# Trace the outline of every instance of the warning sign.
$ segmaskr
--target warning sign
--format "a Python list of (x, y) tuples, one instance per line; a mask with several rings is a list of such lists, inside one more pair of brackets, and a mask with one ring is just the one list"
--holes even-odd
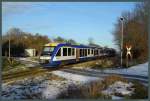
[(126, 45), (127, 52), (126, 53), (126, 65), (128, 68), (129, 56), (131, 61), (132, 60), (132, 56), (131, 52), (132, 46), (130, 45)]

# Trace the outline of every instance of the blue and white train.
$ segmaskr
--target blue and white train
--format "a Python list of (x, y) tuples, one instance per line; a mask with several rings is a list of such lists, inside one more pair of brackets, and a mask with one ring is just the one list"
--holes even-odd
[(86, 61), (91, 59), (95, 59), (102, 56), (106, 55), (105, 51), (104, 53), (103, 50), (103, 49), (99, 47), (93, 47), (81, 45), (73, 45), (66, 43), (49, 43), (45, 45), (44, 44), (44, 48), (42, 52), (39, 60), (40, 64), (41, 64), (45, 67), (57, 67), (72, 63), (80, 62), (82, 61)]

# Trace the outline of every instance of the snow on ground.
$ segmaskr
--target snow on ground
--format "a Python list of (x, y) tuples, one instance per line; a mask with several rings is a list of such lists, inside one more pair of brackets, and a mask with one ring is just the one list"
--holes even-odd
[[(107, 95), (109, 95), (113, 98), (111, 99), (121, 99), (125, 98), (122, 96), (128, 95), (130, 96), (134, 91), (133, 87), (132, 89), (133, 84), (131, 82), (127, 83), (121, 82), (122, 81), (119, 81), (115, 82), (115, 83), (111, 85), (106, 89), (101, 93), (103, 93)], [(71, 80), (80, 82), (80, 84), (87, 83), (93, 81), (100, 80), (100, 78), (94, 77), (86, 76), (75, 74), (70, 73), (62, 71), (53, 71), (52, 73), (59, 76), (64, 78), (68, 80)], [(115, 95), (118, 94), (120, 95)]]
[[(134, 66), (131, 67), (127, 69), (123, 69), (119, 70), (121, 69), (115, 70), (111, 70), (110, 73), (111, 71), (114, 72), (124, 74), (130, 74), (135, 75), (148, 76), (148, 61), (147, 63), (141, 64)], [(106, 70), (106, 72), (109, 72), (109, 70)]]
[(67, 88), (68, 85), (73, 83), (72, 81), (64, 80), (50, 80), (50, 75), (43, 75), (41, 76), (40, 76), (32, 78), (26, 78), (22, 80), (19, 80), (12, 84), (6, 85), (8, 84), (2, 84), (2, 99), (56, 99), (57, 95), (62, 91)]
[(32, 67), (39, 66), (39, 62), (30, 58), (30, 57), (25, 58), (23, 57), (19, 57), (15, 59), (19, 61), (22, 63), (27, 67)]
[[(56, 99), (59, 94), (63, 91), (67, 89), (68, 86), (73, 84), (78, 85), (82, 85), (85, 83), (87, 83), (93, 81), (100, 80), (100, 78), (87, 76), (69, 73), (67, 72), (56, 70), (58, 71), (53, 71), (50, 73), (35, 77), (22, 79), (23, 80), (19, 80), (12, 84), (2, 84), (2, 99), (42, 99)], [(141, 75), (148, 76), (148, 63), (144, 63), (136, 66), (131, 67), (127, 69), (119, 69), (107, 70), (103, 70), (103, 72), (115, 73), (130, 74)], [(110, 94), (111, 94), (113, 99), (118, 99), (122, 98), (113, 94), (114, 92), (122, 94), (122, 95), (127, 94), (131, 94), (133, 90), (129, 91), (126, 89), (129, 88), (133, 85), (131, 83), (127, 84), (123, 83), (118, 81), (114, 84), (108, 87), (104, 92)], [(52, 74), (55, 75), (56, 75), (66, 79), (63, 80), (51, 80), (50, 77)], [(97, 71), (99, 70), (91, 69), (87, 69), (92, 71), (94, 70)]]
[(147, 76), (148, 76), (148, 62), (145, 62), (147, 63), (137, 65), (135, 66), (129, 67), (131, 68), (124, 69), (118, 68), (120, 69), (108, 69), (100, 70), (88, 68), (86, 68), (86, 70), (93, 71), (98, 71), (106, 73), (112, 73), (123, 74), (134, 75)]
[(39, 63), (39, 62), (34, 60), (29, 57), (25, 58), (24, 57), (21, 57), (17, 58), (18, 60), (23, 61), (27, 61), (35, 63)]
[(133, 84), (130, 82), (131, 83), (120, 82), (122, 81), (118, 81), (108, 87), (106, 90), (102, 91), (102, 93), (108, 95), (112, 96), (112, 99), (122, 99), (124, 95), (125, 96), (127, 95), (130, 96), (134, 93), (134, 88), (132, 88)]
[[(98, 80), (98, 78), (94, 77), (85, 76), (74, 74), (68, 73), (61, 71), (53, 71), (53, 72), (46, 75), (44, 75), (32, 78), (26, 78), (22, 80), (19, 80), (12, 84), (6, 85), (8, 84), (2, 84), (2, 98), (5, 99), (29, 99), (27, 98), (36, 99), (56, 99), (59, 94), (63, 91), (67, 89), (67, 87), (73, 84), (74, 85), (83, 85), (83, 83), (87, 83), (94, 80)], [(50, 75), (57, 75), (66, 79), (60, 80), (50, 80)]]
[(62, 71), (53, 71), (52, 73), (59, 76), (69, 80), (75, 81), (83, 83), (86, 83), (97, 80), (100, 80), (100, 78), (95, 77), (87, 76), (76, 74), (74, 74)]

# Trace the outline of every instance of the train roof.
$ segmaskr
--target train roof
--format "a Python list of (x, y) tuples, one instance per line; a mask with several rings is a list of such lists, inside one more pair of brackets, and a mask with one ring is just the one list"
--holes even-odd
[(43, 46), (56, 46), (61, 43), (57, 43), (51, 42), (53, 43), (48, 43)]
[(73, 44), (75, 45), (68, 43), (61, 43), (51, 42), (53, 43), (48, 43), (43, 46), (49, 46), (54, 47), (59, 45), (60, 46), (68, 46), (80, 48), (98, 48), (100, 47), (90, 46), (89, 46), (81, 44)]

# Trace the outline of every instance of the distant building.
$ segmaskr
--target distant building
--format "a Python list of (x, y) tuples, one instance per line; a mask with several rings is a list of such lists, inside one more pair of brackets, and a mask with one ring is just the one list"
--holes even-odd
[(25, 54), (26, 56), (30, 56), (31, 57), (36, 56), (36, 49), (25, 49)]

